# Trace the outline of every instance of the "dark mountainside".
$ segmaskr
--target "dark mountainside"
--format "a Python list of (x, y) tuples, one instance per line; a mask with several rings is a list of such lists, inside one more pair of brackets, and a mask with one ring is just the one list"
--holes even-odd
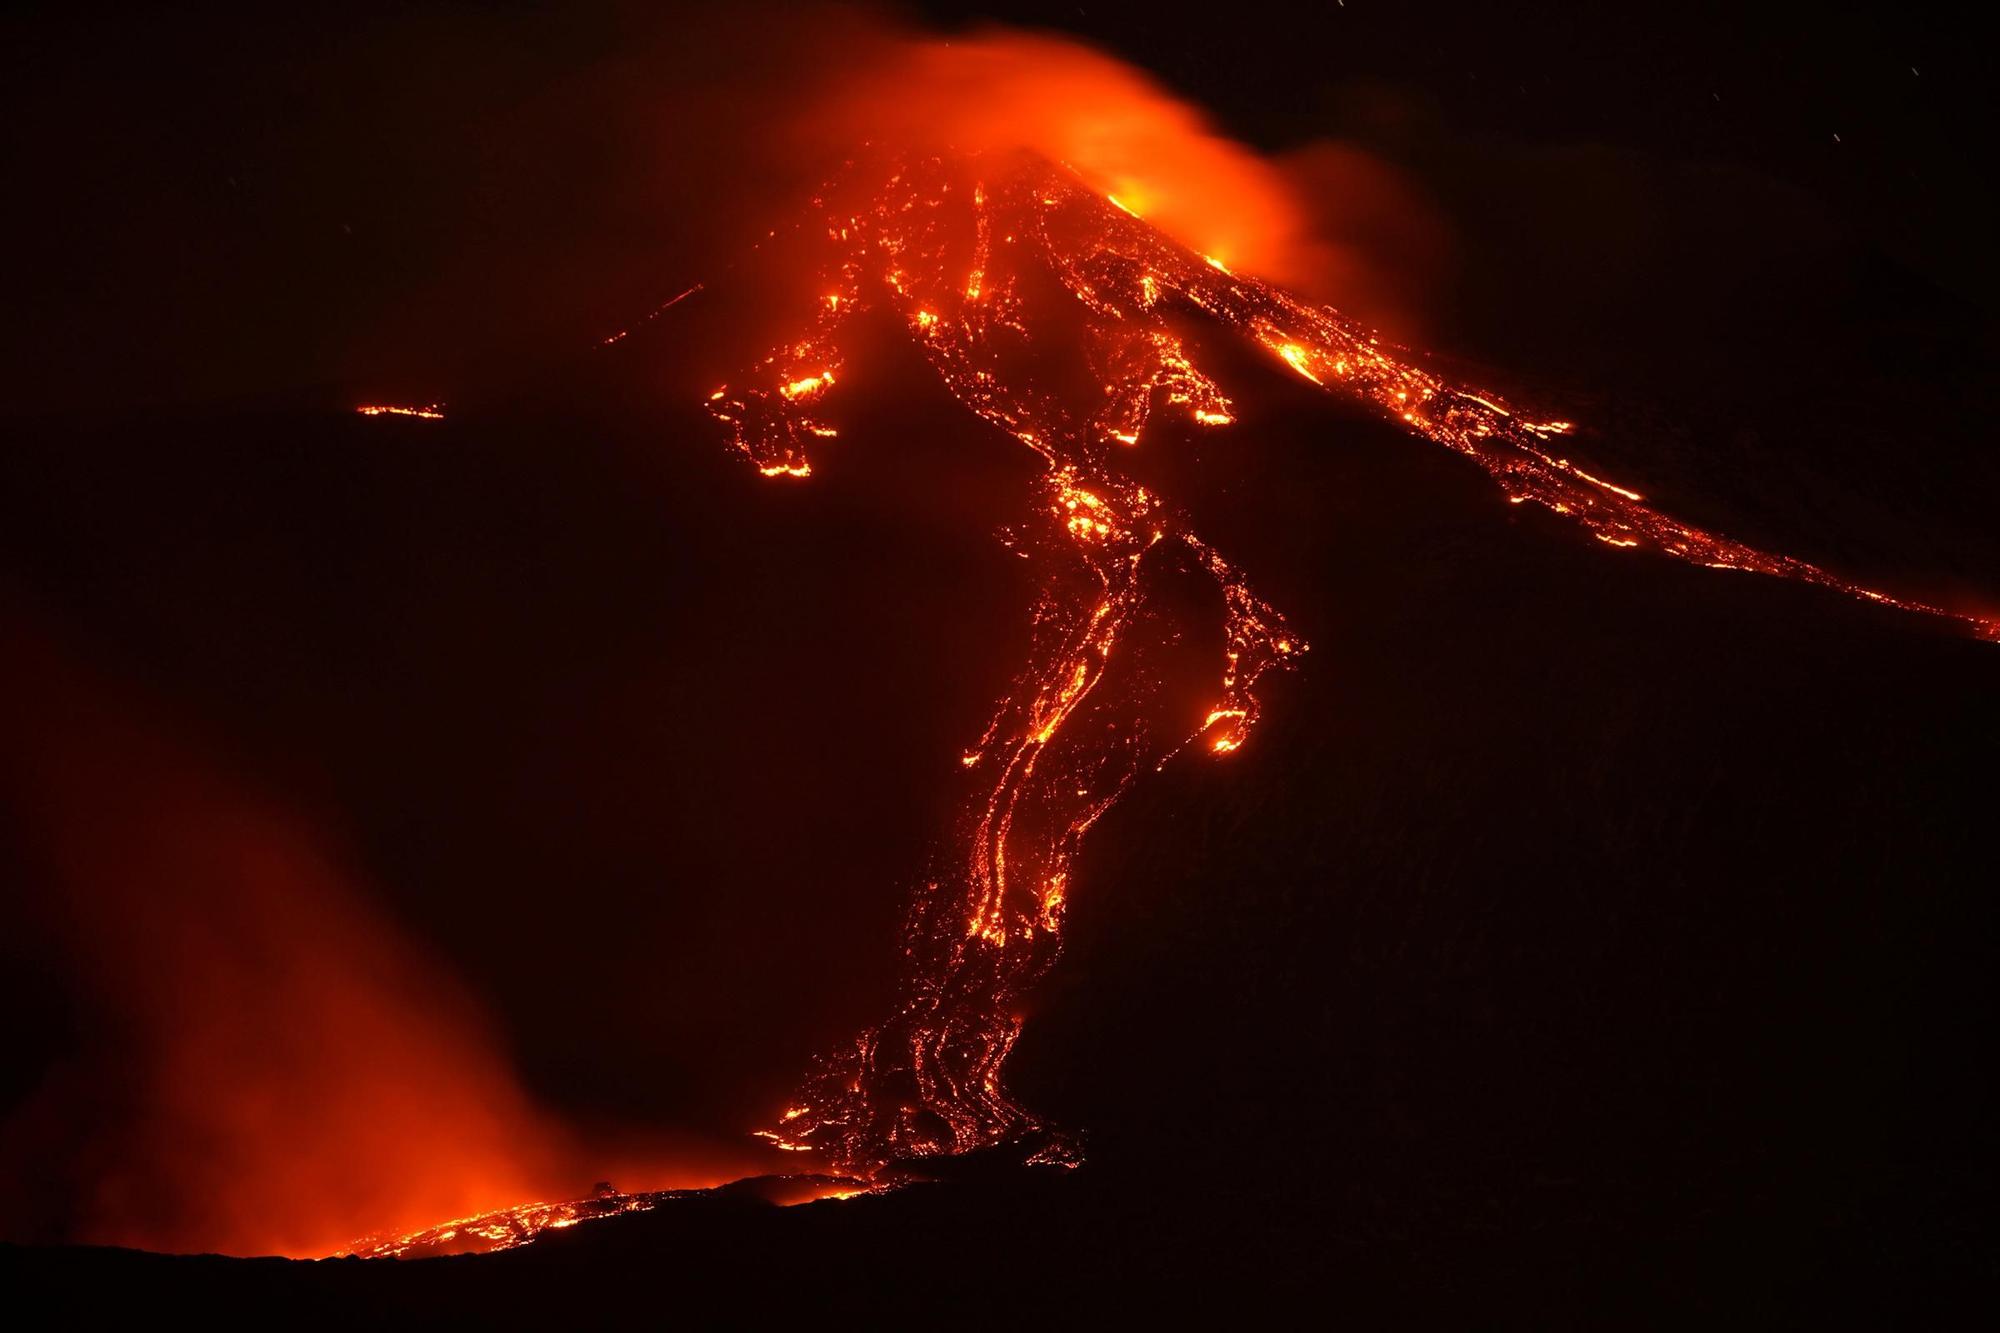
[[(1068, 946), (1008, 1070), (1022, 1101), (1086, 1138), (1080, 1171), (992, 1168), (887, 1195), (779, 1209), (729, 1193), (574, 1229), (510, 1254), (412, 1263), (233, 1261), (58, 1248), (0, 1250), (9, 1286), (79, 1314), (136, 1296), (229, 1308), (484, 1319), (943, 1317), (962, 1324), (1160, 1308), (1224, 1319), (1305, 1297), (1329, 1317), (1419, 1323), (1766, 1323), (1819, 1310), (1925, 1322), (1989, 1256), (1993, 913), (1985, 774), (2000, 735), (2000, 648), (1826, 591), (1606, 549), (1549, 517), (1512, 508), (1471, 465), (1305, 391), (1271, 363), (1205, 346), (1241, 418), (1214, 436), (1157, 424), (1140, 462), (1315, 645), (1241, 754), (1150, 775), (1092, 834), (1078, 869)], [(963, 413), (889, 326), (863, 354), (827, 460), (803, 486), (759, 480), (697, 411), (706, 346), (729, 306), (717, 290), (614, 347), (504, 387), (458, 393), (444, 422), (356, 418), (346, 397), (19, 428), (0, 465), (0, 541), (22, 602), (219, 725), (251, 771), (330, 809), (416, 929), (447, 951), (502, 1016), (533, 1087), (579, 1113), (672, 1116), (726, 1133), (762, 1123), (810, 1054), (880, 1010), (899, 905), (941, 823), (954, 757), (1020, 660), (1028, 601), (1019, 565), (996, 541), (1032, 460)], [(1899, 521), (1844, 526), (1852, 516), (1925, 512), (1833, 448), (1822, 485), (1781, 494), (1679, 488), (1710, 440), (1663, 436), (1654, 453), (1622, 437), (1661, 506), (1841, 568), (2000, 589), (1991, 544), (1895, 568)], [(19, 979), (24, 1051), (62, 1049), (62, 1001)], [(1798, 441), (1840, 437), (1853, 412), (1794, 415)], [(1933, 384), (1915, 372), (1866, 388), (1869, 411)], [(1727, 405), (1727, 385), (1687, 404), (1685, 421)]]

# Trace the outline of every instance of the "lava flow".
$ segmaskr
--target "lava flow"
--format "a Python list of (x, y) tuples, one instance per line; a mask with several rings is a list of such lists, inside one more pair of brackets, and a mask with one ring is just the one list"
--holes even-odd
[[(824, 409), (847, 375), (842, 337), (857, 314), (879, 308), (898, 316), (955, 399), (1044, 460), (1024, 523), (1004, 534), (1040, 575), (1029, 663), (962, 764), (971, 785), (957, 832), (905, 917), (898, 999), (891, 1016), (820, 1060), (766, 1139), (783, 1150), (821, 1154), (841, 1176), (774, 1178), (803, 1184), (796, 1202), (891, 1188), (896, 1164), (1014, 1143), (1028, 1161), (1075, 1165), (1077, 1148), (1009, 1096), (1002, 1078), (1029, 993), (1057, 959), (1075, 859), (1084, 836), (1139, 776), (1192, 745), (1218, 756), (1239, 750), (1259, 719), (1258, 684), (1308, 651), (1306, 644), (1172, 505), (1119, 468), (1157, 410), (1178, 413), (1202, 429), (1232, 424), (1231, 400), (1193, 361), (1174, 320), (1204, 317), (1246, 338), (1311, 385), (1358, 399), (1482, 466), (1512, 502), (1543, 505), (1612, 547), (1650, 549), (1696, 564), (1797, 579), (1910, 611), (1960, 621), (1982, 638), (2000, 638), (2000, 624), (1864, 588), (1801, 560), (1762, 551), (1659, 514), (1637, 492), (1587, 470), (1559, 452), (1570, 424), (1524, 417), (1495, 396), (1450, 383), (1343, 317), (1177, 243), (1067, 168), (1025, 153), (852, 160), (816, 197), (798, 232), (817, 253), (817, 288), (800, 294), (797, 327), (744, 375), (711, 393), (706, 406), (765, 477), (809, 478), (815, 452), (840, 435)], [(408, 1256), (511, 1247), (586, 1220), (648, 1210), (695, 1190), (630, 1195), (606, 1189), (586, 1201), (530, 1204), (353, 1245), (354, 1255)], [(1197, 639), (1179, 594), (1194, 582), (1220, 596), (1221, 642), (1199, 707), (1164, 686), (1165, 662)]]
[(398, 416), (429, 420), (439, 420), (444, 418), (443, 405), (434, 403), (423, 405), (399, 405), (377, 404), (359, 406), (355, 409), (358, 414), (369, 416)]
[[(779, 479), (809, 477), (815, 451), (839, 435), (823, 409), (845, 374), (842, 335), (856, 314), (878, 306), (899, 317), (957, 401), (1044, 459), (1031, 522), (1008, 536), (1042, 573), (1030, 663), (963, 764), (977, 780), (951, 853), (918, 894), (906, 921), (899, 1001), (890, 1017), (822, 1060), (766, 1138), (784, 1149), (823, 1152), (842, 1169), (866, 1176), (891, 1163), (1038, 1138), (1040, 1161), (1073, 1161), (1073, 1151), (1005, 1092), (1001, 1069), (1020, 1032), (1022, 1000), (1056, 960), (1078, 844), (1139, 773), (1195, 742), (1216, 755), (1236, 751), (1258, 720), (1257, 683), (1307, 647), (1163, 498), (1120, 474), (1119, 453), (1137, 444), (1154, 410), (1177, 412), (1206, 428), (1231, 424), (1231, 401), (1193, 361), (1169, 316), (1203, 316), (1249, 339), (1310, 384), (1359, 399), (1484, 467), (1512, 502), (1543, 505), (1612, 547), (1651, 549), (1693, 563), (1797, 579), (1920, 613), (1962, 620), (1983, 638), (2000, 637), (2000, 624), (1862, 588), (1801, 560), (1767, 553), (1659, 514), (1636, 492), (1584, 469), (1560, 453), (1568, 422), (1530, 420), (1491, 395), (1452, 384), (1338, 315), (1178, 244), (1067, 168), (1029, 154), (855, 159), (817, 195), (799, 233), (821, 250), (818, 286), (794, 331), (741, 378), (711, 393), (708, 406), (761, 474)], [(1146, 662), (1181, 631), (1162, 607), (1160, 588), (1192, 570), (1219, 586), (1226, 624), (1207, 708), (1180, 715)]]
[(568, 1202), (536, 1202), (454, 1219), (408, 1234), (376, 1236), (357, 1241), (332, 1257), (377, 1258), (422, 1258), (501, 1251), (527, 1245), (549, 1232), (564, 1230), (584, 1222), (649, 1211), (673, 1201), (726, 1195), (751, 1198), (780, 1207), (829, 1200), (842, 1200), (879, 1192), (882, 1187), (858, 1180), (817, 1175), (754, 1178), (715, 1188), (624, 1192), (604, 1182), (590, 1198)]

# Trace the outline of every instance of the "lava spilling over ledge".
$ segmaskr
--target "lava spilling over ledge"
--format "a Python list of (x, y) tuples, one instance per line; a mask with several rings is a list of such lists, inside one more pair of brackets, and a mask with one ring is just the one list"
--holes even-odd
[[(1258, 682), (1306, 652), (1306, 645), (1164, 498), (1122, 475), (1119, 462), (1159, 410), (1217, 429), (1234, 421), (1230, 399), (1193, 361), (1170, 317), (1204, 316), (1252, 342), (1310, 384), (1360, 400), (1484, 467), (1512, 502), (1545, 506), (1611, 547), (1648, 549), (1701, 565), (1793, 578), (1919, 613), (1961, 620), (1984, 638), (2000, 637), (2000, 625), (1857, 586), (1802, 560), (1768, 553), (1664, 516), (1633, 490), (1579, 467), (1562, 452), (1569, 422), (1532, 420), (1493, 396), (1447, 382), (1339, 315), (1180, 245), (1063, 166), (1027, 154), (857, 158), (819, 192), (799, 230), (821, 252), (817, 290), (801, 294), (799, 320), (754, 367), (710, 395), (709, 407), (764, 476), (803, 479), (838, 433), (823, 408), (846, 374), (843, 336), (858, 313), (881, 307), (899, 317), (955, 399), (1046, 461), (1029, 520), (1007, 536), (1041, 573), (1032, 659), (978, 742), (961, 757), (977, 782), (949, 854), (918, 894), (906, 921), (900, 1002), (889, 1018), (823, 1059), (767, 1138), (784, 1149), (821, 1151), (842, 1169), (865, 1175), (897, 1160), (960, 1153), (1049, 1131), (1004, 1091), (1002, 1067), (1020, 1032), (1022, 1000), (1057, 958), (1074, 859), (1084, 835), (1138, 775), (1191, 745), (1217, 755), (1238, 749), (1259, 719)], [(1162, 609), (1159, 589), (1191, 571), (1212, 580), (1223, 596), (1225, 649), (1203, 711), (1180, 715), (1147, 665), (1179, 632)], [(1061, 1161), (1071, 1154), (1058, 1135), (1036, 1156)]]

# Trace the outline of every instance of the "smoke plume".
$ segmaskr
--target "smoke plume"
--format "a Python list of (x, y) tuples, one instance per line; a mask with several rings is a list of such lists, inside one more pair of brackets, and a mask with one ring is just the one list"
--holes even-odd
[(55, 1212), (8, 1220), (10, 1232), (54, 1237), (156, 1249), (316, 1255), (377, 1229), (409, 1227), (533, 1197), (553, 1182), (565, 1153), (562, 1134), (529, 1103), (477, 1007), (447, 972), (371, 905), (325, 837), (284, 806), (257, 794), (132, 692), (99, 678), (36, 637), (5, 634), (14, 675), (0, 708), (11, 743), (0, 781), (20, 821), (49, 931), (72, 964), (88, 1039), (5, 1126), (0, 1153), (21, 1189), (14, 1208), (55, 1201)]

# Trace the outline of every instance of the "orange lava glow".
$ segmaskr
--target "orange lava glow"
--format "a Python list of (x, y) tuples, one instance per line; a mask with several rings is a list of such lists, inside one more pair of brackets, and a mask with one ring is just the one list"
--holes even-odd
[(615, 1192), (602, 1197), (562, 1203), (536, 1202), (516, 1205), (456, 1218), (398, 1235), (378, 1236), (352, 1242), (348, 1247), (334, 1252), (334, 1257), (381, 1258), (408, 1258), (497, 1251), (527, 1245), (547, 1232), (561, 1230), (583, 1222), (653, 1209), (661, 1198), (673, 1195), (629, 1195)]
[(367, 405), (359, 406), (355, 409), (357, 413), (367, 416), (397, 416), (431, 420), (444, 419), (443, 404), (429, 404), (419, 406), (397, 405)]
[(16, 674), (0, 705), (0, 796), (38, 815), (20, 841), (22, 865), (46, 885), (47, 926), (74, 979), (94, 1039), (0, 1124), (0, 1236), (128, 1246), (159, 1251), (312, 1257), (380, 1248), (355, 1236), (459, 1230), (429, 1252), (499, 1247), (619, 1209), (604, 1195), (572, 1204), (519, 1204), (572, 1191), (606, 1169), (651, 1189), (708, 1186), (762, 1167), (758, 1150), (659, 1137), (584, 1147), (522, 1088), (499, 1037), (447, 965), (408, 937), (346, 865), (341, 849), (309, 821), (245, 783), (194, 731), (124, 684), (97, 675), (46, 633), (7, 620), (0, 605), (0, 644)]
[(914, 150), (994, 152), (1024, 149), (1069, 167), (1117, 208), (1187, 239), (1227, 263), (1296, 280), (1324, 259), (1311, 238), (1312, 222), (1284, 170), (1215, 131), (1202, 113), (1130, 65), (1064, 36), (990, 27), (946, 38), (902, 40), (877, 57), (865, 79), (843, 83), (835, 96), (812, 110), (815, 138), (844, 146), (876, 141)]
[[(828, 253), (809, 323), (760, 360), (750, 381), (721, 389), (708, 404), (761, 473), (801, 474), (828, 432), (818, 413), (842, 361), (838, 334), (856, 313), (884, 303), (898, 313), (956, 398), (1046, 462), (1031, 517), (1013, 540), (1044, 572), (1032, 661), (980, 740), (959, 757), (973, 784), (952, 865), (918, 897), (904, 936), (911, 963), (896, 1014), (823, 1062), (779, 1123), (761, 1136), (783, 1148), (824, 1150), (843, 1170), (865, 1175), (894, 1160), (966, 1151), (1044, 1128), (1001, 1087), (1001, 1067), (1021, 1029), (1020, 1004), (1058, 955), (1074, 857), (1085, 835), (1136, 777), (1192, 743), (1219, 755), (1239, 748), (1259, 718), (1258, 679), (1307, 647), (1165, 501), (1112, 467), (1117, 451), (1134, 447), (1156, 409), (1211, 427), (1234, 420), (1230, 403), (1151, 306), (1178, 283), (1174, 272), (1129, 272), (1130, 292), (1115, 292), (1081, 253), (1055, 241), (1079, 203), (1118, 217), (1150, 236), (1133, 206), (1113, 207), (1072, 173), (1008, 156), (901, 161), (879, 179), (856, 172), (824, 192), (807, 234), (826, 237)], [(1177, 571), (1205, 578), (1221, 591), (1224, 647), (1207, 705), (1189, 715), (1151, 697), (1142, 665), (1157, 634), (1158, 588)], [(1103, 394), (1089, 403), (1068, 403), (1018, 372), (1038, 317), (1023, 280), (1037, 267), (1053, 270), (1087, 315), (1089, 371)], [(1106, 302), (1131, 299), (1129, 315)]]
[[(695, 1188), (628, 1193), (601, 1185), (598, 1193), (586, 1199), (562, 1203), (533, 1202), (452, 1219), (403, 1234), (381, 1235), (354, 1242), (337, 1256), (408, 1259), (505, 1250), (529, 1244), (545, 1235), (583, 1223), (652, 1210), (670, 1202), (711, 1192)], [(841, 1201), (884, 1192), (894, 1187), (853, 1178), (808, 1175), (754, 1178), (726, 1187), (729, 1191), (778, 1208), (828, 1201)]]
[[(872, 147), (822, 186), (798, 229), (814, 260), (797, 311), (704, 405), (761, 477), (800, 483), (838, 442), (856, 320), (872, 312), (898, 321), (956, 402), (1042, 464), (1007, 540), (1039, 577), (1028, 660), (956, 767), (963, 797), (953, 834), (905, 916), (897, 996), (888, 1016), (820, 1059), (761, 1140), (841, 1175), (773, 1177), (758, 1197), (778, 1206), (848, 1199), (891, 1188), (891, 1164), (1034, 1141), (1030, 1162), (1074, 1166), (1078, 1149), (1010, 1095), (1003, 1076), (1035, 989), (1059, 959), (1083, 840), (1135, 782), (1185, 753), (1236, 765), (1264, 716), (1263, 687), (1310, 646), (1171, 502), (1123, 470), (1162, 416), (1209, 431), (1233, 426), (1238, 409), (1189, 347), (1187, 327), (1203, 322), (1257, 350), (1279, 374), (1357, 403), (1482, 468), (1511, 504), (1533, 504), (1578, 525), (1601, 546), (1805, 582), (2000, 637), (2000, 623), (1905, 599), (1679, 521), (1572, 458), (1574, 428), (1447, 379), (1362, 325), (1251, 272), (1297, 283), (1319, 264), (1310, 221), (1282, 174), (1126, 65), (1059, 38), (992, 30), (969, 40), (899, 42), (869, 85), (819, 109), (815, 134)], [(92, 1183), (82, 1238), (161, 1249), (405, 1257), (507, 1249), (588, 1221), (649, 1211), (690, 1191), (620, 1192), (546, 1203), (573, 1173), (573, 1146), (526, 1098), (467, 997), (370, 907), (319, 840), (152, 726), (50, 669), (48, 697), (0, 710), (17, 727), (16, 778), (50, 811), (44, 860), (89, 914), (75, 945), (144, 1052), (134, 1124), (86, 1145)], [(1163, 684), (1162, 660), (1200, 651), (1198, 699)], [(361, 415), (443, 419), (435, 405), (362, 404)], [(1204, 622), (1182, 594), (1193, 585), (1215, 610)], [(54, 1135), (65, 1108), (52, 1100), (37, 1134)], [(697, 283), (651, 311), (648, 322), (705, 289)]]
[[(1153, 196), (1097, 165), (1028, 154), (959, 152), (857, 159), (820, 191), (800, 232), (824, 246), (808, 317), (743, 377), (711, 396), (709, 407), (761, 473), (803, 477), (829, 428), (823, 418), (849, 320), (875, 307), (899, 316), (949, 391), (973, 413), (1044, 460), (1031, 522), (1010, 538), (1044, 573), (1031, 661), (977, 743), (960, 756), (972, 787), (949, 865), (918, 894), (904, 929), (905, 972), (896, 1011), (820, 1062), (780, 1122), (761, 1136), (782, 1147), (823, 1151), (843, 1170), (866, 1176), (893, 1161), (962, 1152), (1048, 1130), (1005, 1093), (1001, 1076), (1029, 991), (1055, 961), (1079, 843), (1135, 778), (1192, 743), (1218, 757), (1239, 751), (1259, 720), (1258, 682), (1308, 648), (1164, 499), (1120, 474), (1116, 462), (1161, 410), (1209, 427), (1234, 420), (1228, 396), (1191, 359), (1168, 315), (1205, 318), (1258, 346), (1310, 385), (1357, 400), (1484, 468), (1511, 502), (1543, 505), (1609, 546), (1643, 549), (1705, 566), (1782, 576), (1964, 624), (1990, 638), (1997, 624), (1857, 586), (1817, 567), (1684, 524), (1646, 505), (1638, 492), (1584, 470), (1561, 451), (1571, 423), (1531, 419), (1491, 395), (1449, 382), (1339, 314), (1177, 242), (1151, 223)], [(1177, 716), (1132, 662), (1163, 637), (1154, 592), (1160, 572), (1173, 565), (1203, 571), (1223, 595), (1225, 645), (1205, 715)], [(1081, 323), (1084, 394), (1034, 370), (1055, 328)]]
[(46, 1084), (0, 1138), (9, 1184), (58, 1175), (69, 1183), (74, 1240), (165, 1250), (323, 1256), (367, 1230), (474, 1212), (533, 1195), (566, 1176), (564, 1136), (531, 1104), (475, 1005), (446, 972), (374, 908), (327, 842), (295, 814), (253, 793), (174, 724), (112, 682), (97, 679), (43, 640), (0, 632), (0, 645), (29, 681), (1, 702), (0, 790), (31, 792), (37, 815), (33, 856), (63, 916), (54, 924), (81, 980), (83, 998), (114, 1039), (105, 1068), (88, 1059)]

